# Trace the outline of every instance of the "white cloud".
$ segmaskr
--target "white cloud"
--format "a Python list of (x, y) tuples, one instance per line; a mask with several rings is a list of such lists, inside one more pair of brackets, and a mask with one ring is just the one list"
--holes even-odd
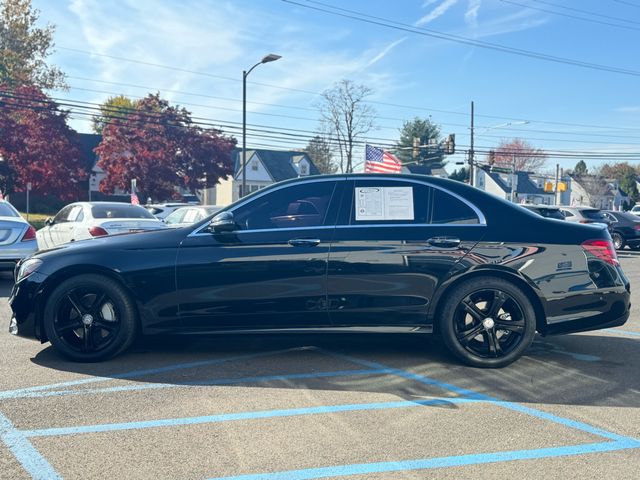
[(473, 28), (478, 28), (478, 13), (481, 6), (482, 0), (469, 0), (468, 7), (466, 11), (464, 16), (466, 24)]
[[(416, 22), (415, 21), (415, 26), (419, 26), (427, 24), (431, 22), (444, 14), (448, 10), (457, 3), (458, 0), (445, 0), (433, 10), (429, 13), (421, 18)], [(424, 7), (430, 5), (430, 3), (425, 3)]]
[(635, 105), (631, 106), (627, 106), (619, 107), (615, 109), (616, 112), (627, 113), (640, 113), (640, 105)]

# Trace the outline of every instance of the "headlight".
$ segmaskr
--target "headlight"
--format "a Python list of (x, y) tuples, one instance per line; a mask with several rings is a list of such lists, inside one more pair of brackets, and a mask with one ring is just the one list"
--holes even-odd
[(16, 279), (16, 282), (18, 282), (30, 275), (32, 273), (43, 263), (42, 260), (34, 258), (35, 259), (29, 259), (25, 261), (20, 265)]

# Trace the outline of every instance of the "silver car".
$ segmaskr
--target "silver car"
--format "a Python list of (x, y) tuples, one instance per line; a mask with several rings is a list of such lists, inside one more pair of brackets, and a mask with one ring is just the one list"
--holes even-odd
[(176, 210), (167, 216), (164, 221), (169, 227), (176, 228), (191, 225), (198, 222), (224, 208), (220, 206), (192, 206), (190, 207), (183, 207)]
[(9, 270), (13, 269), (18, 261), (28, 256), (37, 251), (36, 232), (34, 228), (27, 221), (23, 219), (15, 208), (9, 203), (0, 199), (0, 270)]

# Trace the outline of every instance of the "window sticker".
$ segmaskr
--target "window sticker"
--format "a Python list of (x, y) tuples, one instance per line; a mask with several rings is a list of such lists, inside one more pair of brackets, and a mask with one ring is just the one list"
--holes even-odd
[(414, 220), (413, 187), (357, 187), (355, 190), (356, 221), (410, 220)]

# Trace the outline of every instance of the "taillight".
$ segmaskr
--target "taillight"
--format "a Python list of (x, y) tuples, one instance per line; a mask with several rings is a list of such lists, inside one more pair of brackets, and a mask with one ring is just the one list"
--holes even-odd
[(612, 240), (587, 240), (581, 244), (582, 248), (596, 257), (612, 265), (620, 266)]
[(579, 223), (586, 224), (592, 223), (588, 220), (580, 220)]
[(640, 223), (635, 223), (633, 227), (634, 230), (640, 230)]
[(107, 231), (103, 228), (98, 226), (94, 226), (89, 228), (89, 232), (91, 236), (96, 237), (109, 235)]
[(34, 227), (30, 225), (29, 225), (28, 229), (27, 229), (22, 238), (21, 241), (25, 241), (32, 240), (36, 238), (36, 231)]

